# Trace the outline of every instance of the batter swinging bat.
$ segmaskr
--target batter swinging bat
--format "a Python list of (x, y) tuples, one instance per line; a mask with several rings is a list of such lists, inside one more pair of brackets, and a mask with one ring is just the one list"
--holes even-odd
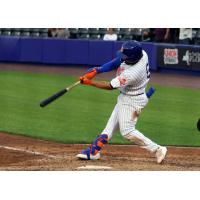
[(77, 82), (71, 85), (66, 88), (61, 90), (55, 94), (44, 100), (40, 103), (40, 107), (44, 107), (46, 106), (57, 99), (62, 96), (67, 92), (76, 86), (80, 84), (80, 81)]

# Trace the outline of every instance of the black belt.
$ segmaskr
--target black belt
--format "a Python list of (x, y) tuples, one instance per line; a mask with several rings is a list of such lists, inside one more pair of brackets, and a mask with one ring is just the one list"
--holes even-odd
[(120, 91), (120, 93), (125, 95), (132, 96), (137, 96), (145, 94), (144, 93), (143, 91), (143, 93), (135, 94), (136, 95), (132, 94), (134, 95), (129, 94), (125, 94)]

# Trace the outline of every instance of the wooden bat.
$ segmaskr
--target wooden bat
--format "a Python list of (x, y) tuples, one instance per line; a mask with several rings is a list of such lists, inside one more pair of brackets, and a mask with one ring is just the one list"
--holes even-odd
[(77, 81), (77, 82), (71, 85), (66, 88), (59, 91), (53, 95), (48, 98), (44, 100), (40, 103), (40, 107), (44, 107), (46, 106), (57, 99), (62, 96), (67, 92), (69, 91), (76, 86), (80, 84), (80, 81)]

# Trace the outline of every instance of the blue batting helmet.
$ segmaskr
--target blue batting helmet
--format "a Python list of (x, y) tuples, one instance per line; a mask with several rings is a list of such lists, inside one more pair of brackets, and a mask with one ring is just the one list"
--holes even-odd
[(142, 48), (141, 44), (137, 41), (133, 40), (134, 41), (128, 41), (124, 43), (123, 43), (121, 51), (122, 55), (122, 60), (129, 63), (133, 63), (133, 64), (138, 62), (142, 57), (143, 56), (142, 52)]

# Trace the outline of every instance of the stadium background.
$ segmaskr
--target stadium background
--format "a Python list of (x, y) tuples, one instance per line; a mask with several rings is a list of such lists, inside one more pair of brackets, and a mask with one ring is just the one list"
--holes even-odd
[[(71, 29), (71, 34), (77, 34), (77, 38), (68, 38), (70, 39), (48, 37), (48, 29), (7, 29), (0, 29), (0, 67), (1, 71), (0, 76), (0, 99), (1, 116), (0, 125), (0, 130), (4, 139), (8, 136), (8, 140), (1, 140), (3, 144), (6, 141), (13, 146), (13, 139), (4, 132), (37, 138), (49, 141), (54, 141), (66, 144), (85, 143), (90, 143), (93, 139), (103, 128), (111, 112), (118, 94), (117, 91), (111, 93), (88, 87), (81, 86), (75, 89), (65, 96), (43, 110), (39, 106), (39, 102), (60, 89), (76, 81), (78, 77), (84, 73), (88, 67), (100, 65), (112, 59), (124, 40), (134, 39), (143, 40), (142, 31), (139, 35), (135, 35), (130, 31), (126, 32), (127, 29), (118, 29), (119, 41), (103, 41), (102, 36), (105, 31), (100, 34), (89, 29)], [(142, 130), (148, 136), (157, 142), (164, 145), (183, 146), (200, 146), (200, 137), (196, 128), (196, 122), (200, 115), (199, 107), (200, 87), (199, 75), (200, 69), (200, 47), (198, 44), (198, 30), (196, 30), (193, 45), (180, 45), (176, 43), (157, 43), (150, 41), (143, 41), (142, 44), (149, 56), (150, 64), (153, 80), (149, 86), (153, 85), (158, 90), (143, 113), (138, 123), (138, 128)], [(127, 141), (123, 140), (119, 133), (113, 139), (111, 143), (118, 144), (129, 144)], [(108, 75), (96, 77), (102, 80), (110, 80), (114, 73), (109, 73)], [(13, 165), (13, 159), (9, 158), (6, 164)], [(30, 149), (30, 143), (34, 141), (29, 142), (24, 146)], [(21, 159), (17, 158), (14, 163), (21, 163)], [(159, 76), (161, 81), (154, 81)], [(78, 146), (75, 150), (82, 149)], [(169, 166), (174, 165), (169, 162)], [(23, 167), (28, 167), (26, 163)], [(15, 139), (15, 141), (24, 139)], [(1, 143), (1, 147), (5, 146)], [(21, 157), (25, 157), (24, 153)]]

